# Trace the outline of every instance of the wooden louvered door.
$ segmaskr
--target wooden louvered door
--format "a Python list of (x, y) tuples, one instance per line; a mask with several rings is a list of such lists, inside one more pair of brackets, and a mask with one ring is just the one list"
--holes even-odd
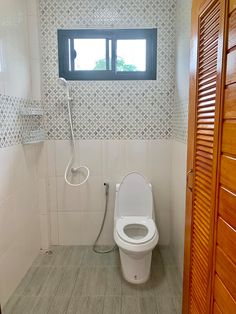
[(225, 13), (226, 2), (223, 0), (195, 0), (193, 3), (192, 26), (191, 63), (190, 92), (189, 121), (188, 160), (187, 203), (184, 282), (183, 313), (200, 313), (198, 314), (210, 313), (211, 309), (212, 274), (214, 245), (215, 218), (216, 218), (217, 171), (219, 159), (219, 141), (221, 114), (224, 47)]

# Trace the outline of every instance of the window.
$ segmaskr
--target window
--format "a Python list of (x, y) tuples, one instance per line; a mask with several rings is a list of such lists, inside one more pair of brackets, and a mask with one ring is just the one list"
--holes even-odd
[(156, 59), (157, 29), (123, 29), (107, 30), (58, 30), (58, 44), (59, 66), (59, 76), (69, 80), (156, 80)]

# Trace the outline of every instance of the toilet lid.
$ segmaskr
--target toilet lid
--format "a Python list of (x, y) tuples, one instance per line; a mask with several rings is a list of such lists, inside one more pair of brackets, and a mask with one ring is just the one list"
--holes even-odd
[(156, 232), (156, 226), (153, 220), (153, 219), (142, 217), (137, 217), (133, 216), (135, 217), (123, 217), (117, 220), (116, 225), (116, 230), (119, 237), (124, 241), (131, 244), (141, 244), (145, 243), (149, 241), (155, 236)]
[(136, 172), (133, 172), (124, 177), (119, 187), (117, 194), (117, 206), (116, 211), (117, 209), (116, 217), (128, 216), (141, 216), (148, 217), (152, 218), (153, 203), (151, 186), (144, 176)]

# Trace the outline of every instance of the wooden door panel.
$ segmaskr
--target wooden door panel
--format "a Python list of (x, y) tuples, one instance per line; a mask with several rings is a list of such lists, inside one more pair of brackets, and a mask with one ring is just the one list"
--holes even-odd
[(222, 313), (217, 303), (215, 301), (214, 303), (213, 310), (213, 314), (222, 314)]
[(227, 86), (225, 90), (224, 108), (224, 118), (227, 119), (236, 119), (236, 84), (232, 84), (232, 85)]
[(223, 249), (226, 255), (230, 256), (231, 260), (235, 263), (236, 263), (236, 244), (235, 246), (236, 240), (236, 231), (232, 226), (228, 224), (221, 218), (219, 218), (218, 221), (218, 227), (217, 242), (221, 249)]
[(216, 302), (214, 302), (213, 313), (214, 314), (222, 314), (222, 313), (219, 307)]
[(216, 302), (214, 302), (213, 313), (214, 314), (222, 314), (222, 312)]
[(236, 49), (235, 49), (231, 51), (230, 51), (227, 56), (227, 61), (226, 78), (226, 85), (233, 84), (231, 83), (236, 83), (236, 73), (235, 69), (236, 61)]
[(236, 192), (235, 190), (236, 186), (236, 158), (231, 157), (224, 155), (222, 155), (221, 160), (221, 173), (220, 180), (221, 184), (230, 189), (231, 191)]
[(217, 275), (215, 276), (214, 293), (214, 297), (222, 313), (227, 314), (231, 314), (236, 313), (236, 303), (225, 286)]
[(225, 121), (223, 125), (222, 146), (222, 152), (233, 155), (236, 155), (236, 120), (231, 120), (233, 121)]
[(230, 6), (229, 10), (230, 14), (235, 8), (236, 10), (236, 0), (230, 0)]
[(215, 258), (214, 272), (216, 273), (215, 278), (215, 284), (214, 297), (217, 304), (222, 312), (227, 314), (236, 313), (236, 83), (236, 10), (232, 8), (236, 5), (236, 1), (230, 1), (230, 8), (231, 14), (229, 15), (228, 28), (228, 48), (226, 70), (224, 103), (221, 148), (220, 181), (218, 185), (219, 193), (219, 199), (217, 223), (217, 228)]
[(234, 299), (236, 299), (236, 281), (232, 279), (236, 278), (236, 266), (231, 260), (224, 252), (224, 250), (219, 247), (217, 247), (216, 254), (216, 271), (218, 275), (223, 283), (227, 288)]
[(219, 215), (229, 224), (236, 229), (236, 194), (233, 193), (221, 187), (220, 189), (219, 206)]
[(234, 10), (231, 15), (229, 19), (229, 23), (228, 40), (228, 49), (230, 49), (235, 46), (236, 46), (236, 10)]

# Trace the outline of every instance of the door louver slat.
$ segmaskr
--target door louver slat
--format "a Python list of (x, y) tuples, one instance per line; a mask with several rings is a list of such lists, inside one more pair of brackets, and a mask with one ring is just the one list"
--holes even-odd
[(215, 55), (214, 55), (210, 58), (207, 59), (209, 60), (203, 60), (200, 62), (199, 63), (199, 74), (204, 67), (209, 67), (214, 64), (216, 65), (217, 63), (217, 59)]

